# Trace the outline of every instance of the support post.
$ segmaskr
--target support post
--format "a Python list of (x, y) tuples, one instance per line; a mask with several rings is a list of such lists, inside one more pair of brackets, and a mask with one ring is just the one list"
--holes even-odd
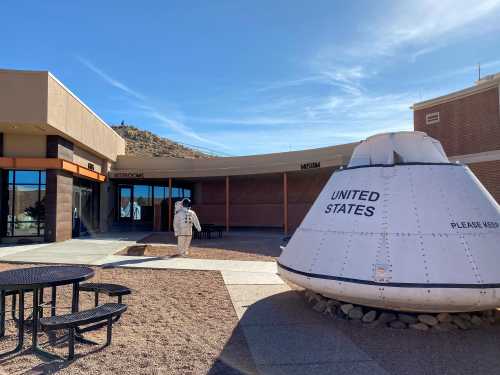
[(285, 171), (283, 174), (283, 212), (284, 234), (287, 235), (288, 233), (288, 183), (287, 174)]
[(229, 176), (226, 176), (225, 179), (225, 220), (226, 232), (230, 231), (229, 230)]
[(172, 229), (172, 178), (169, 177), (168, 182), (169, 188), (168, 207), (168, 231), (171, 231)]

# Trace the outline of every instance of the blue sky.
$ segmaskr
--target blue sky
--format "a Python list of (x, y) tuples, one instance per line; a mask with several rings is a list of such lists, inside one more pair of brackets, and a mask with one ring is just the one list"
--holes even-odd
[(242, 155), (303, 149), (356, 141), (378, 132), (412, 129), (411, 104), (472, 85), (477, 76), (476, 64), (481, 61), (483, 74), (500, 72), (500, 0), (471, 1), (467, 0), (373, 1), (181, 1), (41, 1), (3, 0), (0, 5), (0, 68), (50, 70), (109, 124), (125, 122), (180, 142), (213, 150), (222, 155)]

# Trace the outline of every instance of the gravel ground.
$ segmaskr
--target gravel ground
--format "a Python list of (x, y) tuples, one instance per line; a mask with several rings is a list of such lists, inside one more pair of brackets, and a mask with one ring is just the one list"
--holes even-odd
[[(76, 358), (73, 362), (55, 363), (45, 362), (27, 351), (0, 360), (0, 374), (48, 374), (52, 373), (67, 374), (226, 374), (240, 373), (235, 367), (246, 373), (254, 373), (255, 369), (245, 340), (238, 326), (238, 321), (219, 272), (174, 270), (96, 269), (96, 275), (91, 281), (113, 282), (127, 285), (133, 289), (133, 294), (124, 298), (129, 307), (120, 321), (113, 326), (113, 344), (106, 348), (79, 344), (76, 348)], [(0, 339), (0, 350), (4, 351), (16, 345), (16, 329), (13, 322), (8, 321), (6, 338)], [(71, 289), (65, 286), (58, 288), (58, 306), (70, 306)], [(67, 355), (67, 345), (57, 348), (46, 346), (47, 336), (41, 333), (39, 340), (43, 347), (62, 355)], [(81, 293), (80, 309), (93, 308), (93, 296), (88, 293)], [(105, 342), (105, 329), (84, 336), (99, 342)], [(0, 264), (0, 271), (29, 265)], [(25, 347), (31, 342), (30, 332), (26, 332)], [(46, 290), (45, 301), (50, 299), (49, 290)], [(10, 296), (6, 307), (10, 310)], [(30, 293), (26, 299), (27, 305), (31, 297)], [(101, 302), (105, 301), (107, 297), (103, 296)], [(58, 314), (65, 313), (59, 309)]]
[[(234, 233), (224, 233), (221, 239), (216, 238), (208, 240), (202, 240), (194, 239), (191, 245), (189, 257), (199, 259), (243, 260), (273, 261), (281, 254), (280, 245), (282, 236), (274, 234)], [(149, 256), (171, 256), (177, 254), (175, 246), (177, 242), (173, 233), (154, 233), (138, 242), (149, 246), (144, 255)], [(118, 254), (125, 255), (126, 251), (123, 251)], [(142, 255), (136, 253), (128, 255)]]

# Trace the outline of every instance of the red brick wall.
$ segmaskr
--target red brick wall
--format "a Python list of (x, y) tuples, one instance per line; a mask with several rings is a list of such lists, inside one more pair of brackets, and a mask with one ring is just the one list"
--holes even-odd
[(295, 230), (300, 224), (317, 197), (330, 177), (333, 172), (333, 168), (320, 168), (322, 169), (289, 173), (288, 176), (288, 229), (291, 231)]
[(194, 200), (193, 209), (196, 211), (201, 223), (208, 224), (225, 225), (225, 181), (223, 177), (222, 179), (210, 180), (205, 180), (198, 182), (194, 185)]
[(496, 200), (498, 202), (500, 202), (500, 161), (491, 161), (487, 162), (475, 163), (468, 165), (472, 171)]
[[(283, 173), (242, 176), (230, 177), (230, 203), (229, 218), (230, 226), (237, 227), (267, 227), (282, 228), (284, 224), (283, 195)], [(313, 170), (288, 173), (288, 215), (289, 229), (293, 230), (299, 225), (332, 173), (333, 169), (329, 168), (322, 168)], [(221, 225), (225, 225), (225, 179), (204, 180), (195, 184), (193, 208), (196, 210), (201, 222)]]
[(269, 174), (267, 175), (257, 175), (230, 177), (230, 206), (229, 217), (231, 226), (268, 227), (283, 227), (283, 174)]
[[(441, 142), (448, 156), (470, 154), (500, 149), (500, 116), (498, 87), (460, 99), (419, 110), (414, 111), (414, 128), (419, 131), (423, 131)], [(440, 112), (440, 122), (436, 124), (426, 125), (426, 113)]]

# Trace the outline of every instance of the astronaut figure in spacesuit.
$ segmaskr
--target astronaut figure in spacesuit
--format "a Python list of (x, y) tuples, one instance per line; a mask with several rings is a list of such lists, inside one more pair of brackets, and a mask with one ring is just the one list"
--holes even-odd
[(177, 238), (177, 243), (178, 251), (181, 256), (187, 256), (192, 238), (192, 227), (195, 226), (196, 230), (201, 231), (201, 227), (196, 213), (192, 210), (190, 208), (191, 203), (189, 199), (185, 198), (181, 201), (175, 203), (175, 212), (173, 225), (174, 229), (174, 233)]

